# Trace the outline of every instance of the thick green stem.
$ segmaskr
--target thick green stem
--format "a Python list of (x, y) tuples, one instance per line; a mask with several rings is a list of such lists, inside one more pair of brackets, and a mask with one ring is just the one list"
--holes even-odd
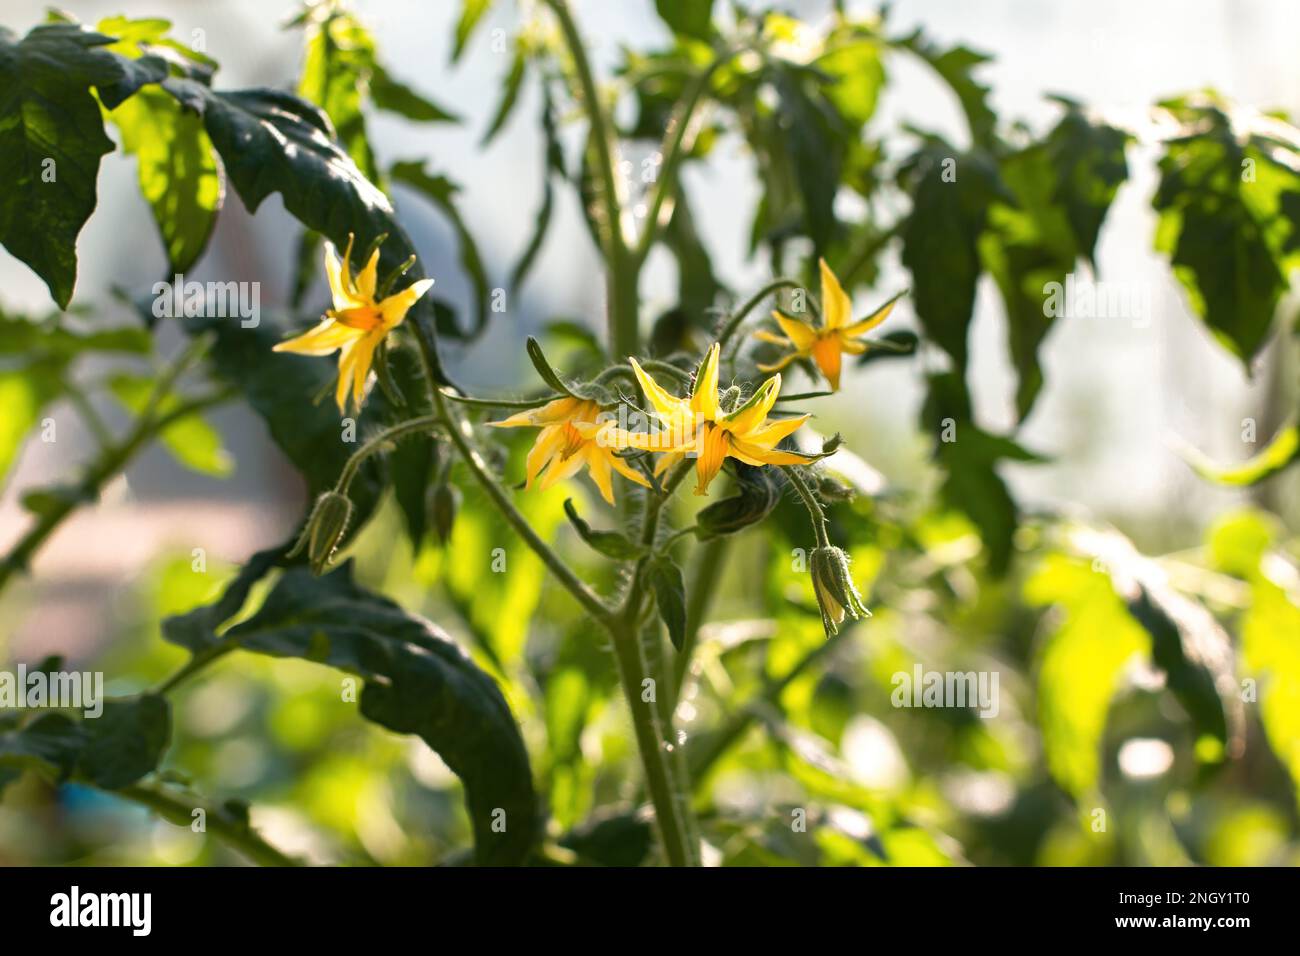
[[(628, 704), (645, 778), (646, 789), (653, 805), (666, 860), (672, 866), (700, 866), (700, 847), (689, 802), (690, 798), (680, 751), (672, 737), (672, 728), (663, 722), (659, 705), (654, 699), (660, 691), (654, 680), (635, 622), (625, 620), (610, 629), (621, 685)], [(655, 689), (650, 700), (644, 699), (648, 688)]]

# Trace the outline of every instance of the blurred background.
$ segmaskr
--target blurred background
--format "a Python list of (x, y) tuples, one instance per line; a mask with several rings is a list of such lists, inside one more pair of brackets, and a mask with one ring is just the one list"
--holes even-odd
[[(1155, 138), (1147, 108), (1165, 96), (1206, 87), (1256, 107), (1300, 113), (1300, 75), (1293, 66), (1300, 7), (1288, 0), (1095, 0), (1089, 4), (1027, 0), (897, 0), (889, 14), (892, 33), (920, 26), (943, 44), (962, 43), (994, 57), (981, 73), (1000, 116), (1042, 131), (1058, 115), (1044, 95), (1065, 93), (1138, 132), (1130, 169), (1101, 233), (1097, 259), (1101, 277), (1150, 291), (1151, 322), (1074, 318), (1057, 322), (1043, 351), (1047, 386), (1018, 440), (1051, 462), (1006, 466), (1005, 475), (1025, 509), (1058, 509), (1113, 523), (1146, 552), (1193, 549), (1224, 513), (1252, 501), (1275, 511), (1294, 532), (1300, 501), (1296, 474), (1251, 491), (1218, 490), (1197, 479), (1171, 448), (1180, 439), (1223, 461), (1242, 460), (1259, 449), (1241, 441), (1243, 419), (1254, 418), (1264, 441), (1294, 407), (1298, 367), (1288, 342), (1270, 345), (1247, 378), (1240, 364), (1210, 339), (1154, 245)], [(1, 604), (0, 658), (32, 662), (55, 652), (106, 670), (110, 692), (131, 692), (166, 673), (182, 656), (158, 640), (159, 617), (208, 599), (221, 572), (293, 532), (304, 490), (250, 412), (227, 407), (211, 415), (234, 469), (224, 477), (196, 475), (156, 447), (140, 457), (99, 503), (67, 522)], [(259, 806), (259, 825), (284, 847), (320, 860), (425, 863), (468, 839), (452, 776), (420, 743), (378, 732), (331, 702), (336, 677), (309, 664), (242, 658), (187, 693), (171, 763)], [(482, 40), (449, 67), (450, 42), (459, 5), (448, 0), (359, 0), (354, 4), (394, 74), (467, 118), (463, 125), (414, 125), (383, 114), (370, 121), (370, 140), (381, 160), (421, 159), (462, 186), (461, 212), (480, 246), (492, 285), (505, 285), (540, 205), (538, 91), (528, 84), (510, 124), (486, 152), (478, 147), (510, 59)], [(1017, 795), (1008, 781), (1035, 751), (1013, 714), (984, 743), (1014, 754), (1005, 769), (965, 781), (951, 800), (938, 777), (926, 782), (914, 741), (861, 714), (834, 734), (864, 787), (909, 788), (915, 806), (941, 805), (991, 821), (956, 850), (939, 845), (934, 858), (998, 862), (1101, 862), (1053, 831), (1047, 808), (1029, 840), (1006, 839), (996, 828)], [(570, 317), (603, 334), (603, 290), (577, 199), (563, 191), (552, 229), (529, 283), (477, 343), (449, 347), (448, 361), (459, 379), (487, 392), (531, 377), (519, 343), (549, 320)], [(75, 787), (35, 817), (19, 793), (0, 805), (0, 862), (201, 862), (227, 858), (201, 837)], [(116, 14), (168, 17), (182, 40), (201, 30), (225, 87), (293, 86), (301, 58), (301, 33), (266, 26), (276, 6), (257, 0), (74, 0), (69, 11), (85, 23)], [(130, 308), (112, 305), (111, 288), (143, 289), (163, 277), (165, 257), (129, 157), (106, 156), (99, 182), (100, 207), (80, 238), (76, 302), (128, 321)], [(923, 368), (892, 361), (847, 378), (845, 390), (819, 407), (821, 431), (843, 430), (855, 450), (899, 487), (923, 481), (930, 441), (916, 430)], [(739, 140), (723, 143), (685, 179), (720, 278), (744, 295), (771, 275), (761, 255), (747, 259), (749, 213), (758, 198), (751, 158)], [(228, 201), (208, 252), (188, 278), (259, 282), (263, 310), (283, 309), (290, 292), (297, 227), (272, 196), (255, 217)], [(1201, 859), (1225, 864), (1294, 861), (1294, 804), (1275, 766), (1268, 778), (1278, 793), (1260, 802), (1234, 798), (1198, 823)], [(980, 424), (1005, 433), (1016, 424), (1002, 304), (986, 276), (973, 325), (971, 383)], [(875, 130), (910, 121), (962, 142), (966, 131), (952, 94), (918, 64), (894, 56)], [(26, 528), (22, 491), (54, 481), (83, 457), (76, 417), (58, 406), (59, 442), (28, 442), (0, 497), (0, 549)], [(576, 0), (598, 70), (613, 67), (620, 49), (662, 46), (668, 35), (649, 2)], [(448, 224), (398, 186), (394, 200), (442, 296), (465, 305), (470, 293)], [(43, 314), (52, 308), (44, 284), (27, 268), (0, 249), (0, 302), (7, 311)], [(373, 577), (427, 604), (418, 575), (437, 576), (430, 555), (386, 555), (378, 529), (359, 548), (391, 561)], [(675, 264), (656, 252), (642, 286), (649, 313), (671, 305)], [(45, 16), (42, 1), (5, 0), (3, 24), (21, 32)], [(621, 754), (617, 712), (591, 721), (606, 758)], [(908, 282), (896, 261), (858, 307), (882, 300)], [(783, 6), (813, 24), (830, 13), (827, 1), (791, 0)], [(485, 31), (514, 31), (518, 14), (507, 2), (491, 12)], [(757, 801), (765, 791), (747, 777), (732, 785), (734, 801)], [(204, 548), (213, 573), (204, 579), (189, 573), (193, 548)], [(1181, 851), (1153, 844), (1146, 862), (1183, 862)], [(530, 604), (545, 619), (548, 599), (537, 580)], [(905, 298), (891, 323), (915, 326)]]

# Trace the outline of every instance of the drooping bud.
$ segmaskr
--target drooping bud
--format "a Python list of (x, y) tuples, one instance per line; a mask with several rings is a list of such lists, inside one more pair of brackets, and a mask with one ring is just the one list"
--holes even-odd
[(810, 556), (810, 570), (827, 637), (837, 633), (846, 618), (856, 620), (871, 616), (854, 584), (849, 568), (849, 556), (835, 545), (815, 548)]
[(330, 490), (321, 494), (314, 505), (303, 532), (289, 556), (294, 556), (306, 550), (310, 566), (314, 574), (320, 575), (328, 566), (334, 554), (346, 534), (353, 510), (352, 502), (347, 496), (335, 490)]

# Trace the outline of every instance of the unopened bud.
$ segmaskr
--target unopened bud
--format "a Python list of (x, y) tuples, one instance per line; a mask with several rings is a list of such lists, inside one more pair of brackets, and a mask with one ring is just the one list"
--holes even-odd
[(319, 575), (326, 569), (347, 531), (353, 511), (353, 504), (347, 496), (334, 489), (321, 494), (314, 505), (304, 530), (290, 555), (301, 553), (305, 547), (312, 572)]
[(815, 592), (821, 612), (824, 627), (828, 637), (837, 633), (840, 625), (848, 618), (856, 620), (870, 616), (870, 612), (864, 604), (850, 573), (848, 555), (840, 548), (833, 546), (815, 548), (810, 556), (810, 566)]

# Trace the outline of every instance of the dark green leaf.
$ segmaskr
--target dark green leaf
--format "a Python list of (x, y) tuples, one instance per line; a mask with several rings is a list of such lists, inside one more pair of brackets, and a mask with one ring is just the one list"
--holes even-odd
[(909, 36), (894, 42), (897, 46), (909, 50), (931, 66), (955, 93), (967, 119), (973, 145), (987, 147), (993, 145), (996, 139), (996, 116), (987, 103), (989, 88), (981, 85), (974, 79), (973, 71), (991, 59), (987, 56), (962, 46), (944, 50), (917, 30)]
[(655, 7), (660, 16), (674, 33), (700, 40), (707, 41), (711, 33), (711, 16), (713, 0), (655, 0)]
[[(286, 209), (304, 225), (325, 235), (339, 250), (346, 247), (349, 233), (355, 234), (355, 248), (362, 251), (383, 234), (388, 236), (381, 249), (380, 274), (395, 270), (414, 254), (413, 246), (396, 219), (387, 197), (360, 173), (354, 162), (332, 139), (332, 129), (327, 117), (312, 105), (289, 94), (268, 89), (217, 93), (191, 80), (173, 79), (164, 82), (165, 88), (201, 117), (232, 184), (251, 213), (273, 192), (280, 193)], [(409, 312), (406, 325), (418, 325), (421, 343), (430, 349), (426, 356), (436, 380), (450, 385), (433, 346), (436, 340), (432, 331), (433, 302), (424, 295)], [(413, 272), (416, 277), (425, 274), (417, 259)], [(290, 403), (298, 408), (302, 403), (302, 391)]]
[(0, 181), (6, 185), (0, 198), (0, 242), (16, 257), (31, 267), (45, 282), (59, 308), (67, 308), (76, 280), (76, 239), (97, 203), (96, 184), (101, 157), (114, 147), (104, 132), (100, 106), (90, 88), (95, 88), (104, 107), (113, 110), (144, 84), (160, 81), (167, 73), (164, 62), (152, 56), (131, 60), (103, 49), (114, 39), (67, 22), (37, 25), (22, 39), (0, 26)]
[(647, 579), (655, 596), (659, 614), (667, 628), (674, 647), (680, 651), (684, 645), (686, 634), (685, 590), (681, 571), (672, 558), (664, 553), (651, 559), (646, 568)]
[[(4, 722), (0, 724), (0, 768), (34, 769), (57, 781), (65, 780), (73, 774), (84, 742), (81, 723), (61, 713), (42, 713), (22, 727), (14, 726), (6, 730)], [(0, 721), (5, 721), (8, 715), (0, 714)]]
[(1300, 174), (1293, 168), (1300, 160), (1291, 152), (1289, 162), (1279, 162), (1271, 141), (1262, 141), (1241, 127), (1246, 118), (1232, 119), (1219, 104), (1173, 101), (1162, 105), (1186, 124), (1191, 133), (1168, 142), (1160, 164), (1161, 180), (1152, 204), (1160, 212), (1156, 249), (1170, 255), (1175, 273), (1187, 291), (1193, 306), (1220, 344), (1237, 356), (1247, 368), (1269, 338), (1278, 301), (1287, 287), (1286, 272), (1291, 268), (1297, 227), (1286, 210), (1300, 198)]
[(371, 67), (370, 90), (371, 98), (375, 106), (381, 110), (395, 114), (416, 122), (437, 122), (456, 123), (460, 121), (459, 117), (406, 85), (391, 77), (383, 67), (376, 63)]
[(770, 469), (736, 463), (735, 470), (737, 485), (737, 493), (705, 507), (696, 516), (696, 535), (701, 540), (735, 533), (765, 518), (780, 501), (780, 488), (769, 474)]
[(996, 171), (986, 158), (973, 154), (961, 155), (940, 142), (933, 142), (916, 154), (900, 176), (912, 195), (912, 209), (902, 230), (902, 260), (913, 276), (912, 293), (916, 313), (928, 336), (952, 357), (960, 374), (964, 374), (968, 356), (968, 334), (980, 269), (978, 241), (986, 223), (989, 206), (998, 188)]
[[(508, 706), (493, 680), (480, 670), (434, 624), (409, 614), (388, 599), (360, 588), (351, 579), (351, 565), (319, 578), (302, 567), (286, 571), (255, 615), (229, 629), (223, 638), (245, 650), (281, 657), (296, 657), (328, 664), (365, 679), (360, 705), (362, 716), (396, 732), (418, 734), (462, 780), (475, 835), (476, 856), (481, 864), (504, 865), (522, 862), (538, 836), (537, 810), (527, 752)], [(164, 623), (164, 634), (171, 640), (170, 621)]]
[(623, 533), (614, 531), (595, 530), (578, 514), (571, 498), (564, 501), (564, 510), (570, 522), (582, 540), (599, 553), (618, 560), (633, 560), (644, 553), (644, 548), (634, 542)]
[(101, 717), (83, 720), (84, 748), (78, 762), (78, 775), (84, 777), (96, 786), (106, 789), (118, 789), (128, 786), (156, 769), (170, 741), (171, 731), (170, 706), (165, 698), (152, 694), (145, 694), (135, 698), (116, 700), (106, 703)]
[(1095, 246), (1101, 226), (1119, 187), (1129, 177), (1125, 149), (1132, 137), (1125, 131), (1089, 118), (1077, 105), (1063, 100), (1067, 107), (1065, 115), (1047, 138), (1047, 146), (1056, 182), (1052, 202), (1064, 206), (1079, 253), (1095, 267)]

